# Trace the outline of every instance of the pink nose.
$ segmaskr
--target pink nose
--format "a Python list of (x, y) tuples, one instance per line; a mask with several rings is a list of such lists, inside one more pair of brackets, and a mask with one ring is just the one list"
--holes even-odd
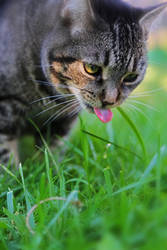
[(118, 91), (115, 87), (114, 89), (108, 90), (107, 89), (103, 99), (103, 102), (109, 105), (110, 104), (115, 104), (117, 100), (118, 96)]

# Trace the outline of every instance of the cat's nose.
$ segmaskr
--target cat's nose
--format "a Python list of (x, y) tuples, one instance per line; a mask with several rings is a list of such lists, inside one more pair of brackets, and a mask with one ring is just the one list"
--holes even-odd
[(114, 89), (107, 90), (107, 88), (105, 91), (105, 88), (102, 92), (102, 96), (101, 100), (104, 106), (105, 105), (114, 105), (116, 103), (118, 96), (118, 91), (115, 87)]

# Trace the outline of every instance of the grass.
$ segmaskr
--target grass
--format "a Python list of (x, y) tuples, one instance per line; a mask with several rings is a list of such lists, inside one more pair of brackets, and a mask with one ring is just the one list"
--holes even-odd
[[(166, 118), (167, 78), (165, 68), (152, 65), (149, 69), (146, 79), (138, 91), (151, 90), (161, 88), (147, 96), (137, 99), (155, 107), (158, 111), (151, 110), (146, 106), (135, 103), (136, 107), (141, 109), (141, 113), (124, 107), (120, 110), (114, 110), (114, 120), (108, 124), (102, 124), (96, 117), (84, 112), (68, 139), (61, 139), (64, 144), (52, 153), (47, 144), (40, 150), (33, 147), (33, 143), (29, 139), (21, 154), (32, 151), (31, 156), (17, 169), (3, 168), (0, 177), (0, 249), (21, 249), (25, 250), (34, 249), (69, 249), (128, 250), (133, 249), (150, 250), (167, 248), (167, 172), (167, 128)], [(26, 218), (30, 227), (26, 227)], [(28, 214), (32, 207), (33, 212)], [(84, 134), (83, 130), (89, 132)], [(98, 138), (102, 136), (103, 140)]]

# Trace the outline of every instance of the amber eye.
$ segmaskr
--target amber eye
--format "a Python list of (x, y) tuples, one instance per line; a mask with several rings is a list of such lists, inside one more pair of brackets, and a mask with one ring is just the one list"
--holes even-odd
[(89, 74), (94, 75), (98, 75), (96, 74), (100, 73), (101, 69), (101, 67), (91, 64), (89, 64), (85, 63), (84, 66), (85, 71)]
[(127, 73), (123, 76), (122, 81), (123, 82), (127, 85), (130, 85), (137, 80), (138, 76), (138, 74), (136, 73)]

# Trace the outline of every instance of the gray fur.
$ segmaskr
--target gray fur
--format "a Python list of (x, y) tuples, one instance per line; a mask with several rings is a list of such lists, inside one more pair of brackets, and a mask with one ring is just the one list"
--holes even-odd
[[(36, 100), (45, 97), (60, 94), (65, 97), (54, 103), (66, 101), (68, 99), (64, 94), (59, 92), (51, 82), (50, 75), (50, 64), (52, 59), (59, 57), (70, 57), (90, 63), (99, 65), (104, 68), (104, 74), (101, 83), (93, 81), (86, 86), (84, 91), (92, 92), (91, 101), (87, 99), (88, 104), (101, 106), (98, 96), (102, 94), (112, 99), (112, 95), (119, 87), (119, 102), (112, 105), (114, 107), (121, 104), (128, 96), (135, 87), (143, 80), (147, 66), (146, 51), (146, 38), (148, 31), (143, 27), (144, 19), (152, 21), (162, 10), (162, 6), (157, 8), (146, 11), (141, 9), (137, 9), (127, 5), (120, 1), (115, 4), (113, 0), (82, 0), (78, 1), (74, 0), (8, 0), (0, 2), (0, 116), (0, 163), (7, 162), (7, 156), (10, 156), (9, 148), (4, 151), (6, 143), (18, 138), (27, 132), (36, 135), (35, 130), (28, 119), (33, 119), (45, 136), (47, 128), (41, 125), (54, 114), (54, 110), (49, 110), (40, 116), (34, 118), (34, 115), (46, 109), (43, 100), (33, 103)], [(64, 116), (60, 116), (50, 124), (51, 133), (62, 136), (67, 133), (77, 115), (77, 111), (72, 118), (68, 111)], [(134, 71), (139, 73), (139, 77), (132, 86), (120, 86), (120, 78), (128, 71)], [(77, 91), (78, 107), (86, 107), (83, 93)], [(106, 55), (108, 56), (105, 68)], [(70, 85), (66, 81), (65, 84)], [(78, 10), (78, 3), (80, 7)]]

